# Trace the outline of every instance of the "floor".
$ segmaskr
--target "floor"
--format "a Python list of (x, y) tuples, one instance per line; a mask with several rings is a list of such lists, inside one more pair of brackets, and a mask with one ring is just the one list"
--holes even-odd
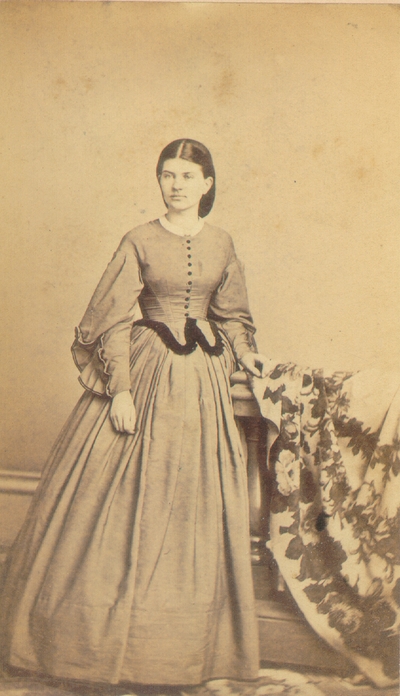
[(257, 682), (235, 682), (224, 679), (208, 682), (203, 686), (175, 689), (168, 687), (136, 687), (132, 685), (124, 685), (113, 687), (57, 681), (44, 678), (40, 679), (27, 675), (5, 673), (0, 681), (0, 696), (159, 696), (268, 696), (278, 694), (290, 696), (400, 696), (399, 688), (377, 689), (368, 684), (360, 675), (351, 679), (346, 679), (326, 673), (299, 672), (291, 669), (269, 665), (261, 669)]

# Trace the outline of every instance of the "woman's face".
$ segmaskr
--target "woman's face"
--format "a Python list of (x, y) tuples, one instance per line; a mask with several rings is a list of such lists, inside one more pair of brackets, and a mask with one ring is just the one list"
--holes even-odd
[(176, 158), (164, 161), (163, 169), (159, 179), (160, 186), (165, 203), (169, 210), (180, 212), (194, 207), (198, 210), (199, 203), (203, 195), (207, 193), (212, 187), (213, 181), (212, 177), (205, 178), (201, 166), (195, 163), (190, 162), (184, 159)]

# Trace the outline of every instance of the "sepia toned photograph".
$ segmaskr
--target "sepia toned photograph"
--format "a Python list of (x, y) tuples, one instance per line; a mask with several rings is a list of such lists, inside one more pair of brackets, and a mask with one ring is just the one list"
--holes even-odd
[(0, 284), (2, 314), (0, 456), (0, 695), (9, 696), (399, 696), (400, 559), (400, 277), (399, 198), (400, 14), (398, 5), (272, 3), (0, 0), (0, 117), (2, 165)]

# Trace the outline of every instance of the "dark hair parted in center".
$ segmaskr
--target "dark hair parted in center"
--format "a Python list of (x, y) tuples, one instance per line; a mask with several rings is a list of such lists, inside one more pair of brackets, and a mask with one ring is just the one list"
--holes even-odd
[(199, 165), (202, 169), (205, 178), (212, 177), (213, 181), (212, 187), (201, 199), (199, 206), (199, 216), (203, 218), (208, 215), (212, 208), (214, 203), (216, 191), (215, 171), (211, 155), (208, 149), (201, 143), (195, 140), (189, 139), (180, 139), (172, 142), (163, 149), (160, 155), (156, 168), (157, 178), (161, 175), (165, 161), (171, 159), (180, 158)]

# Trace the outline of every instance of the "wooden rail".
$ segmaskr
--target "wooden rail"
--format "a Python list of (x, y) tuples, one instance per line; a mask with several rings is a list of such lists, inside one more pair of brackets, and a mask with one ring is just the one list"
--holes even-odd
[(41, 476), (39, 472), (28, 472), (16, 470), (0, 470), (0, 493), (13, 493), (23, 495), (32, 495), (36, 489)]

